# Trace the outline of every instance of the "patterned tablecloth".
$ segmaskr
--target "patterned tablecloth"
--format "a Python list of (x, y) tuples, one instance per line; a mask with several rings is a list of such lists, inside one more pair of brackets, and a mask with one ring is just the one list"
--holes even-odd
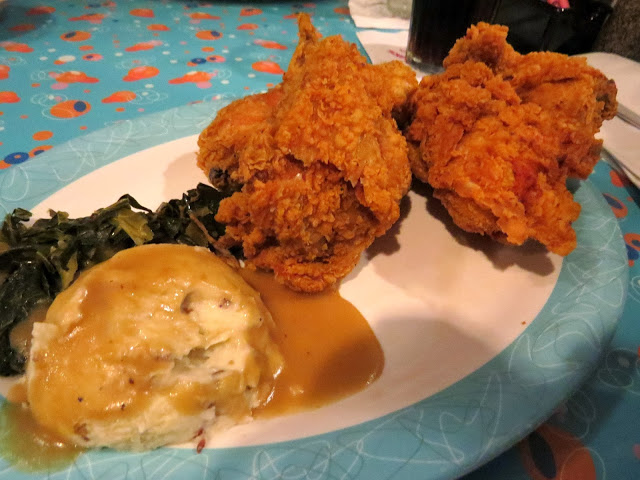
[[(350, 18), (346, 0), (320, 1), (313, 3), (255, 1), (251, 3), (160, 0), (79, 1), (9, 0), (0, 20), (0, 180), (7, 185), (20, 164), (71, 139), (127, 119), (191, 103), (208, 102), (263, 91), (279, 82), (297, 42), (294, 12), (309, 11), (321, 34), (342, 34), (348, 41), (357, 42), (356, 30)], [(540, 428), (503, 455), (466, 477), (470, 480), (502, 478), (529, 480), (552, 479), (640, 479), (640, 316), (640, 191), (601, 161), (590, 178), (609, 203), (623, 230), (631, 270), (628, 300), (615, 337), (593, 376)], [(6, 200), (0, 189), (0, 210)]]

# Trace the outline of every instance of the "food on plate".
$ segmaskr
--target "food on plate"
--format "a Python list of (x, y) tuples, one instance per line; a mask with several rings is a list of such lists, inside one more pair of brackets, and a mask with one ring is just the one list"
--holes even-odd
[(50, 211), (50, 218), (30, 222), (31, 212), (19, 208), (7, 215), (0, 229), (0, 311), (2, 318), (0, 325), (0, 375), (23, 374), (27, 355), (25, 340), (30, 332), (29, 323), (39, 311), (46, 308), (60, 291), (68, 286), (84, 270), (109, 258), (120, 250), (147, 243), (179, 243), (207, 247), (222, 254), (223, 258), (229, 258), (229, 254), (216, 248), (216, 240), (224, 231), (224, 226), (214, 221), (214, 217), (223, 194), (207, 185), (199, 184), (196, 188), (189, 190), (179, 199), (173, 199), (164, 203), (154, 212), (142, 206), (131, 195), (125, 195), (113, 204), (98, 210), (88, 217), (72, 219), (63, 211)]
[(444, 61), (445, 72), (424, 78), (408, 103), (410, 122), (404, 131), (410, 145), (410, 159), (414, 175), (433, 187), (435, 197), (440, 199), (457, 225), (467, 231), (487, 235), (518, 246), (531, 237), (544, 244), (550, 251), (562, 255), (570, 253), (576, 247), (576, 235), (571, 223), (579, 217), (580, 207), (566, 186), (567, 177), (587, 178), (598, 159), (602, 142), (594, 138), (604, 120), (612, 118), (617, 108), (615, 83), (587, 64), (584, 58), (571, 58), (557, 53), (541, 52), (520, 55), (506, 41), (508, 28), (481, 23), (468, 29), (465, 37), (458, 40)]
[(320, 40), (307, 15), (299, 15), (299, 42), (282, 83), (266, 92), (237, 100), (223, 109), (199, 137), (198, 165), (218, 189), (235, 192), (222, 201), (216, 219), (227, 227), (220, 243), (228, 248), (241, 246), (248, 265), (273, 271), (277, 279), (295, 290), (310, 292), (323, 290), (350, 272), (364, 250), (379, 236), (386, 232), (399, 217), (399, 202), (410, 186), (411, 177), (406, 141), (398, 130), (394, 116), (401, 117), (407, 97), (417, 84), (414, 73), (398, 61), (382, 65), (370, 65), (355, 46), (335, 36)]
[[(145, 347), (153, 338), (177, 349), (193, 339), (174, 305), (158, 299), (157, 291), (177, 302), (181, 294), (173, 295), (171, 289), (181, 288), (174, 272), (179, 267), (179, 280), (209, 275), (215, 281), (219, 269), (229, 270), (230, 259), (219, 260), (202, 247), (195, 250), (201, 257), (196, 267), (182, 258), (192, 247), (170, 243), (203, 244), (213, 249), (222, 226), (213, 219), (221, 193), (202, 185), (184, 195), (182, 200), (171, 200), (152, 213), (128, 196), (88, 217), (71, 219), (63, 212), (51, 212), (51, 219), (28, 224), (29, 212), (19, 210), (8, 216), (3, 227), (6, 240), (0, 263), (15, 286), (24, 289), (20, 295), (2, 283), (2, 311), (18, 313), (17, 298), (39, 300), (23, 315), (28, 317), (9, 328), (7, 348), (1, 352), (6, 363), (20, 355), (37, 359), (28, 363), (27, 373), (7, 395), (9, 401), (0, 411), (0, 420), (8, 426), (0, 446), (4, 458), (17, 467), (29, 470), (56, 469), (73, 460), (83, 448), (106, 445), (121, 449), (145, 449), (186, 439), (188, 433), (200, 433), (195, 440), (201, 449), (209, 435), (242, 418), (269, 417), (322, 406), (360, 391), (378, 378), (384, 366), (384, 353), (372, 329), (356, 308), (331, 289), (316, 295), (295, 292), (274, 281), (272, 275), (244, 269), (235, 269), (235, 279), (244, 278), (272, 312), (274, 322), (268, 325), (270, 343), (264, 345), (273, 360), (267, 381), (243, 391), (251, 397), (219, 398), (239, 384), (195, 387), (200, 398), (182, 395), (189, 389), (177, 381), (175, 391), (153, 397), (147, 383), (125, 373), (152, 371), (156, 360), (162, 388), (169, 389), (172, 372), (186, 381), (195, 376), (211, 380), (205, 370), (210, 368), (219, 376), (223, 375), (212, 362), (223, 364), (229, 349), (197, 347), (181, 359), (165, 348), (161, 356), (144, 359)], [(136, 246), (131, 236), (146, 225), (156, 239), (170, 244)], [(247, 372), (257, 351), (245, 358), (232, 360), (238, 369)], [(100, 278), (105, 276), (128, 288), (120, 291), (102, 287)], [(172, 318), (173, 327), (160, 321), (151, 304), (162, 305), (161, 318)], [(140, 339), (134, 335), (147, 337), (138, 356), (130, 347)], [(182, 307), (199, 299), (197, 286)], [(205, 397), (218, 408), (197, 411), (204, 403)], [(140, 251), (155, 249), (145, 266)], [(113, 363), (127, 346), (126, 363)], [(146, 390), (142, 392), (116, 390), (134, 385)], [(201, 360), (207, 363), (200, 370), (186, 368)], [(73, 341), (64, 335), (63, 325), (72, 328)], [(29, 263), (35, 269), (28, 275), (19, 271)], [(188, 314), (208, 318), (199, 307)], [(56, 351), (68, 356), (60, 360), (48, 355)], [(99, 316), (94, 314), (102, 303), (109, 305)], [(70, 285), (61, 294), (58, 290), (66, 278)], [(252, 341), (253, 333), (236, 342)], [(124, 220), (128, 223), (128, 233), (121, 231)], [(150, 336), (140, 325), (153, 328)], [(231, 308), (224, 299), (216, 304)], [(142, 318), (130, 313), (139, 308)], [(73, 371), (59, 373), (70, 364)], [(216, 303), (215, 291), (208, 305)], [(97, 351), (108, 342), (101, 356)], [(55, 368), (57, 375), (46, 375)], [(344, 345), (358, 345), (354, 350)], [(174, 409), (166, 400), (170, 396)]]
[[(102, 405), (89, 395), (77, 393), (85, 378), (90, 388), (112, 373), (119, 388), (128, 384), (116, 381), (121, 367), (134, 371), (153, 367), (153, 361), (137, 365), (108, 363), (137, 338), (119, 334), (132, 320), (142, 325), (130, 311), (136, 308), (143, 310), (143, 320), (151, 320), (153, 293), (164, 282), (172, 288), (179, 288), (171, 276), (180, 267), (179, 277), (217, 275), (217, 269), (239, 266), (228, 251), (218, 248), (217, 239), (225, 230), (214, 218), (223, 193), (201, 183), (178, 199), (168, 201), (152, 212), (128, 195), (87, 217), (71, 219), (64, 211), (50, 211), (50, 218), (29, 222), (32, 213), (19, 208), (5, 218), (0, 239), (0, 309), (3, 314), (3, 341), (0, 358), (10, 375), (24, 373), (26, 356), (45, 357), (51, 363), (28, 362), (28, 374), (7, 394), (10, 400), (0, 412), (0, 419), (9, 427), (2, 441), (3, 457), (27, 469), (56, 468), (74, 459), (80, 448), (105, 445), (125, 449), (144, 449), (167, 443), (175, 443), (198, 426), (214, 420), (213, 428), (197, 428), (199, 449), (210, 432), (246, 416), (249, 404), (251, 416), (268, 417), (325, 405), (359, 391), (377, 379), (384, 367), (384, 355), (374, 332), (360, 313), (333, 288), (315, 296), (296, 292), (276, 283), (270, 275), (238, 268), (233, 275), (242, 277), (261, 294), (277, 320), (267, 330), (279, 354), (274, 363), (291, 365), (267, 380), (271, 390), (265, 403), (266, 385), (250, 391), (250, 402), (218, 401), (219, 391), (209, 392), (206, 385), (198, 392), (216, 401), (217, 410), (197, 411), (197, 407), (179, 399), (180, 391), (169, 394), (179, 404), (172, 412), (162, 398), (153, 400), (147, 391), (135, 394), (136, 399), (117, 400), (118, 390), (110, 389), (110, 396), (100, 395)], [(129, 293), (96, 289), (96, 278), (118, 269), (126, 261)], [(174, 320), (172, 328), (157, 329), (158, 322), (144, 324), (176, 348), (190, 340), (182, 332), (187, 330)], [(59, 367), (48, 354), (52, 344), (59, 346), (58, 351), (76, 357), (61, 360), (73, 364), (73, 375), (42, 375), (45, 370)], [(184, 245), (201, 245), (222, 255), (217, 259), (203, 248), (197, 250), (204, 260), (195, 267), (167, 249), (194, 249)], [(72, 341), (64, 336), (61, 324), (84, 322), (82, 315), (90, 319), (85, 326), (76, 325), (72, 335), (77, 343), (71, 350), (59, 347)], [(206, 350), (197, 347), (173, 365), (177, 368), (205, 359)], [(112, 340), (114, 350), (105, 356), (77, 353), (83, 345), (90, 349)], [(154, 248), (153, 265), (138, 268), (141, 250)], [(97, 299), (109, 307), (98, 319), (86, 305)], [(175, 307), (164, 301), (162, 316), (175, 314)], [(192, 373), (204, 376), (204, 371), (192, 371), (179, 371), (185, 381)], [(61, 395), (68, 395), (72, 401), (60, 410)], [(72, 301), (85, 290), (84, 307)], [(96, 376), (86, 372), (98, 364), (102, 372)], [(126, 303), (134, 298), (142, 299), (133, 306)], [(135, 333), (151, 338), (142, 328)], [(218, 357), (229, 350), (213, 350)], [(232, 361), (242, 370), (242, 359)], [(177, 356), (157, 359), (172, 362)], [(163, 378), (172, 379), (169, 367)], [(73, 416), (94, 417), (84, 421)], [(157, 241), (168, 245), (146, 245)], [(357, 343), (358, 349), (344, 348)], [(306, 328), (299, 328), (302, 317)], [(32, 410), (22, 407), (33, 403)], [(23, 440), (15, 443), (15, 434)], [(206, 262), (219, 264), (211, 268)], [(102, 406), (103, 414), (95, 413)]]
[(117, 449), (140, 450), (193, 439), (212, 429), (223, 428), (251, 417), (252, 411), (267, 402), (272, 394), (274, 382), (283, 365), (282, 356), (272, 338), (274, 326), (271, 316), (258, 295), (231, 267), (204, 248), (169, 244), (141, 246), (125, 250), (82, 274), (71, 286), (58, 295), (48, 310), (45, 321), (34, 323), (31, 349), (25, 377), (28, 403), (35, 420), (70, 443), (85, 447), (112, 447)]

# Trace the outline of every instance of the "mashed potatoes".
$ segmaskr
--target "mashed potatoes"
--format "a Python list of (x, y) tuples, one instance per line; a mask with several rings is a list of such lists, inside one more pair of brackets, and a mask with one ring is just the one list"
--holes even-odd
[(55, 299), (44, 322), (35, 323), (26, 377), (28, 402), (36, 420), (69, 441), (85, 447), (107, 446), (119, 449), (141, 450), (192, 439), (213, 426), (219, 427), (248, 418), (254, 408), (266, 402), (272, 393), (274, 381), (282, 366), (282, 358), (271, 337), (273, 321), (258, 295), (238, 274), (207, 250), (180, 245), (147, 245), (120, 252), (111, 259), (87, 271)]

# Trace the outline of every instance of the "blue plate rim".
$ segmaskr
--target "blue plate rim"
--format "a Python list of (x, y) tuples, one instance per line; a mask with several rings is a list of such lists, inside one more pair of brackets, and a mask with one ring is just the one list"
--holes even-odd
[[(222, 478), (280, 478), (284, 475), (293, 475), (297, 478), (418, 478), (441, 479), (456, 478), (477, 468), (513, 445), (549, 417), (560, 403), (571, 395), (594, 369), (612, 336), (623, 309), (628, 287), (628, 264), (622, 233), (611, 210), (597, 189), (587, 180), (578, 184), (575, 196), (582, 206), (582, 214), (574, 225), (578, 236), (578, 248), (564, 259), (558, 280), (544, 307), (519, 337), (493, 359), (451, 386), (414, 404), (379, 418), (336, 431), (285, 442), (228, 449), (206, 449), (199, 455), (188, 449), (164, 448), (142, 454), (130, 454), (101, 450), (85, 453), (68, 469), (55, 473), (68, 478), (84, 478), (84, 473), (115, 469), (111, 478), (136, 478), (164, 465), (168, 470), (162, 478), (184, 478), (186, 472), (202, 475), (215, 473)], [(61, 188), (98, 168), (145, 149), (200, 132), (221, 108), (233, 99), (223, 97), (212, 101), (179, 107), (129, 120), (114, 122), (105, 128), (67, 142), (24, 163), (0, 171), (0, 214), (18, 207), (32, 208)], [(12, 470), (5, 462), (0, 462), (0, 478), (33, 478), (33, 475)]]

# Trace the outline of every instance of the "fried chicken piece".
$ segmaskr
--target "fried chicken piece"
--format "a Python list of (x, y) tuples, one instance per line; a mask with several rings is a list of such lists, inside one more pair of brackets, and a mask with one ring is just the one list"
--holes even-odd
[(411, 162), (414, 175), (434, 188), (434, 195), (441, 200), (456, 224), (466, 231), (488, 235), (518, 246), (531, 237), (546, 245), (550, 251), (565, 256), (576, 247), (576, 236), (571, 224), (579, 217), (580, 207), (566, 187), (567, 177), (587, 178), (599, 157), (602, 142), (593, 138), (603, 121), (614, 116), (617, 104), (615, 84), (583, 59), (548, 52), (520, 55), (506, 42), (507, 28), (481, 23), (470, 28), (465, 37), (457, 41), (444, 62), (445, 72), (424, 78), (409, 102), (411, 121), (405, 132), (409, 141)]
[(399, 217), (399, 201), (409, 189), (411, 178), (406, 141), (398, 129), (393, 114), (401, 114), (409, 94), (418, 85), (413, 72), (400, 62), (374, 66), (369, 64), (353, 44), (347, 43), (337, 36), (320, 40), (308, 16), (299, 16), (299, 42), (282, 83), (266, 92), (241, 99), (225, 107), (199, 137), (198, 165), (218, 188), (237, 190), (234, 194), (222, 201), (215, 219), (227, 225), (221, 241), (227, 247), (241, 245), (248, 264), (275, 272), (277, 279), (295, 290), (310, 292), (319, 291), (333, 284), (352, 270), (362, 253), (376, 237), (384, 234)]

